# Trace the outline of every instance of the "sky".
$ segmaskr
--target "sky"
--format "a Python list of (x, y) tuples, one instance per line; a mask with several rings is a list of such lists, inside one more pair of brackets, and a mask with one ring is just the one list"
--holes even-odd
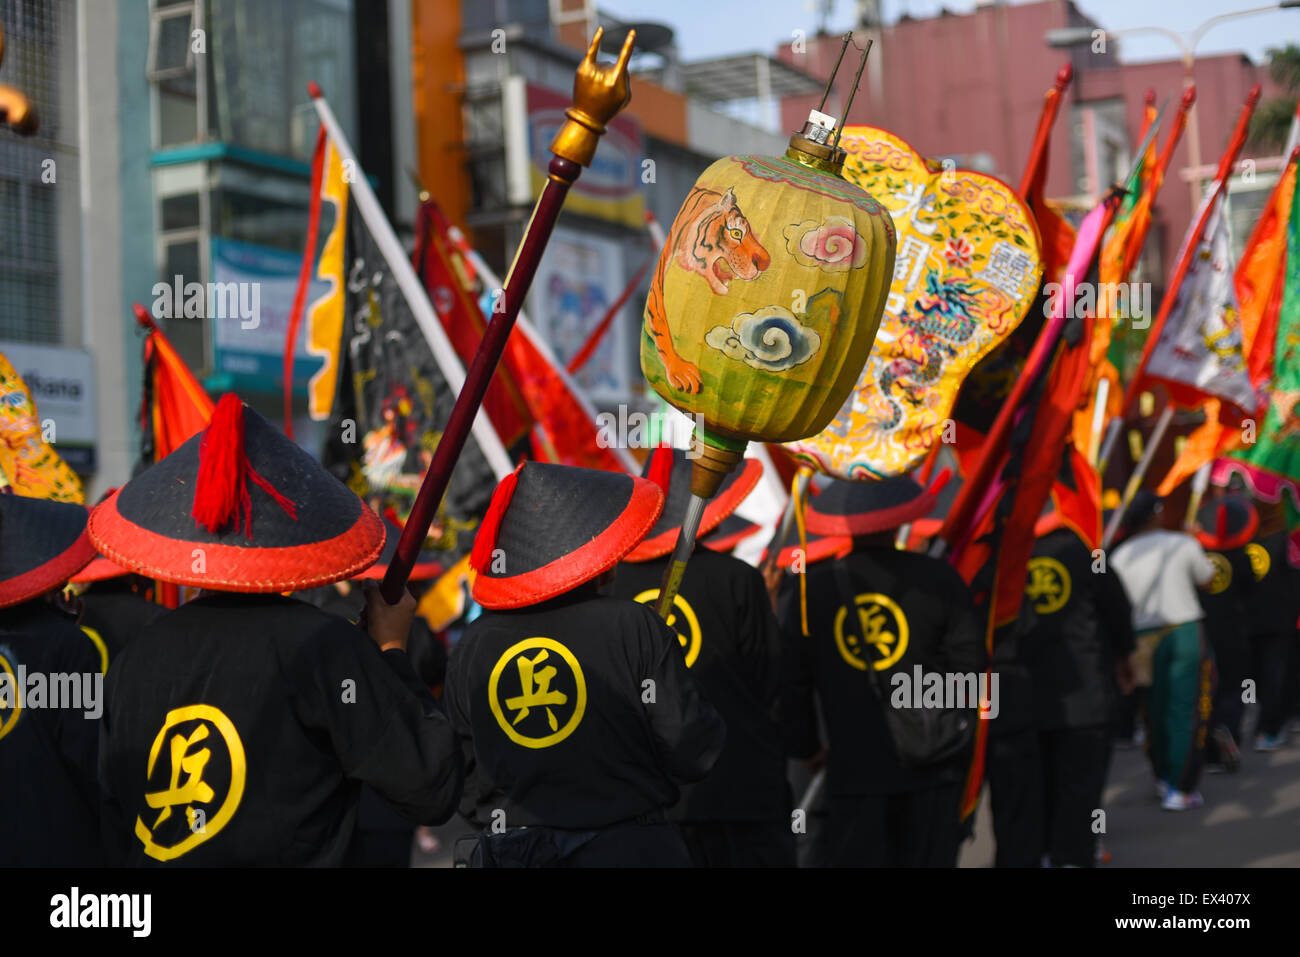
[[(624, 20), (648, 20), (666, 23), (674, 28), (681, 57), (687, 61), (735, 53), (774, 50), (778, 44), (790, 41), (793, 31), (800, 28), (810, 35), (819, 27), (818, 4), (812, 0), (597, 0), (598, 8)], [(1078, 8), (1103, 27), (1113, 31), (1138, 26), (1159, 25), (1187, 35), (1209, 18), (1228, 12), (1269, 5), (1269, 0), (1075, 0)], [(1258, 63), (1266, 60), (1265, 49), (1291, 41), (1300, 43), (1300, 8), (1268, 12), (1221, 23), (1208, 29), (1196, 47), (1197, 55), (1243, 51)], [(1179, 57), (1174, 41), (1156, 33), (1122, 37), (1123, 60), (1130, 63)], [(977, 4), (972, 0), (883, 0), (886, 22), (892, 22), (905, 13), (918, 17), (935, 16), (943, 6), (956, 13), (970, 12)], [(842, 32), (856, 22), (855, 0), (833, 0), (828, 25), (830, 32)]]

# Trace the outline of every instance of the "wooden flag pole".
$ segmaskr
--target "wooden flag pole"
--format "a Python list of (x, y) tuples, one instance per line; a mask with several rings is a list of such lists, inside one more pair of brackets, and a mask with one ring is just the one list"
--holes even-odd
[(382, 583), (380, 592), (389, 604), (397, 603), (449, 482), (454, 466), (463, 448), (551, 234), (570, 186), (593, 160), (599, 136), (604, 132), (606, 124), (631, 100), (627, 68), (636, 34), (630, 30), (615, 65), (602, 67), (596, 60), (603, 29), (598, 29), (575, 77), (574, 104), (566, 112), (566, 121), (550, 147), (554, 157), (548, 166), (548, 179), (527, 226), (522, 241), (506, 280), (502, 297), (503, 311), (493, 314), (465, 378)]
[(1173, 403), (1167, 403), (1162, 410), (1141, 458), (1125, 489), (1121, 503), (1114, 511), (1105, 529), (1101, 546), (1104, 551), (1109, 547), (1120, 527), (1124, 515), (1135, 494), (1141, 486), (1156, 451), (1166, 432), (1174, 414)]

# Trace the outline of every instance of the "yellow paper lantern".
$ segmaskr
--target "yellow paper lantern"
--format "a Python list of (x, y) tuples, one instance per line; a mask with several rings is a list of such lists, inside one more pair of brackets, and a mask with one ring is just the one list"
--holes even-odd
[[(827, 144), (811, 120), (783, 157), (729, 156), (714, 163), (700, 176), (675, 218), (660, 256), (647, 303), (640, 360), (647, 381), (665, 400), (696, 420), (697, 475), (712, 469), (720, 480), (742, 455), (747, 440), (782, 442), (814, 435), (829, 423), (857, 381), (874, 341), (894, 265), (895, 229), (888, 211), (865, 191), (839, 176), (843, 153)], [(699, 495), (711, 496), (707, 479), (692, 484)]]

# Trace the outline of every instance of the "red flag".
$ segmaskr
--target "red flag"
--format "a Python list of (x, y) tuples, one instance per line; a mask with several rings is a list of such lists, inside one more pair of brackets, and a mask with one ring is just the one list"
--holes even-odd
[(144, 438), (144, 458), (150, 464), (165, 457), (195, 434), (207, 426), (214, 409), (214, 403), (155, 323), (144, 306), (136, 302), (134, 309), (137, 320), (148, 332), (144, 347), (145, 385), (140, 414), (141, 431)]
[[(427, 199), (418, 207), (416, 219), (415, 265), (446, 333), (461, 361), (468, 367), (477, 351), (487, 323), (477, 301), (469, 292), (469, 273), (460, 265), (462, 258), (447, 234), (447, 223), (440, 209), (432, 199)], [(534, 420), (512, 370), (499, 368), (490, 382), (482, 407), (504, 444), (508, 449), (530, 432)]]
[(1075, 240), (1075, 230), (1048, 205), (1043, 195), (1047, 172), (1050, 134), (1065, 91), (1072, 79), (1072, 66), (1067, 63), (1059, 69), (1054, 86), (1046, 93), (1034, 141), (1018, 191), (1033, 211), (1039, 228), (1044, 269), (1044, 282), (1059, 282), (1063, 273)]
[[(602, 443), (593, 412), (584, 402), (565, 372), (532, 337), (531, 330), (521, 315), (515, 334), (509, 337), (497, 376), (507, 373), (517, 386), (533, 423), (533, 454), (539, 460), (611, 471), (629, 471), (610, 442)], [(449, 245), (462, 267), (455, 272), (464, 294), (475, 272), (475, 257), (463, 235), (448, 223), (439, 211), (433, 220), (434, 234)]]

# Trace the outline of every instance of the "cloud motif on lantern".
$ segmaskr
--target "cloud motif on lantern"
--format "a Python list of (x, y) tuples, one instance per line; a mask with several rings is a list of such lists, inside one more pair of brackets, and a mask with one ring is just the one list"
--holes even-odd
[(814, 267), (830, 272), (839, 272), (863, 267), (866, 263), (869, 251), (866, 239), (858, 232), (853, 221), (845, 217), (830, 216), (824, 221), (808, 220), (786, 226), (783, 232), (788, 253), (802, 266)]
[(783, 372), (811, 359), (820, 349), (821, 339), (817, 332), (801, 324), (792, 312), (778, 305), (769, 305), (761, 308), (753, 313), (741, 313), (733, 319), (730, 326), (716, 326), (705, 335), (705, 343), (736, 361), (741, 361), (754, 368), (771, 372)]

